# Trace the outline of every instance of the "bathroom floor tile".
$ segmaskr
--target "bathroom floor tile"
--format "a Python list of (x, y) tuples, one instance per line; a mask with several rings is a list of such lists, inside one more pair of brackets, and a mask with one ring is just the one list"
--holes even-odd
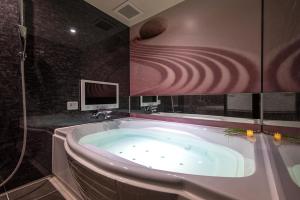
[[(33, 181), (40, 179), (48, 175), (47, 173), (43, 174), (39, 169), (31, 164), (31, 158), (25, 156), (23, 161), (19, 169), (16, 174), (6, 185), (6, 190), (8, 191), (21, 186), (30, 182)], [(15, 167), (15, 163), (18, 161), (13, 161), (8, 163), (10, 164), (4, 168), (10, 169), (12, 169)], [(0, 195), (2, 192), (0, 187), (0, 189)], [(2, 174), (4, 173), (2, 172), (1, 172)]]
[[(0, 188), (0, 196), (1, 198), (1, 194), (5, 192), (4, 188), (2, 188), (4, 187)], [(2, 181), (1, 177), (0, 176), (0, 181)], [(0, 200), (1, 200), (1, 199), (0, 198)]]
[[(51, 198), (47, 198), (47, 196), (57, 195), (53, 197), (55, 197), (59, 195), (54, 193), (58, 192), (57, 191), (55, 187), (46, 179), (40, 181), (16, 190), (11, 192), (9, 192), (9, 196), (10, 200), (32, 200), (37, 198), (42, 199), (49, 199)], [(58, 200), (62, 199), (61, 198), (57, 198)], [(55, 198), (54, 198), (51, 199), (57, 199)]]
[(0, 196), (0, 200), (7, 200), (6, 196)]
[(65, 200), (65, 198), (57, 191), (55, 192), (54, 192), (39, 199), (42, 200)]

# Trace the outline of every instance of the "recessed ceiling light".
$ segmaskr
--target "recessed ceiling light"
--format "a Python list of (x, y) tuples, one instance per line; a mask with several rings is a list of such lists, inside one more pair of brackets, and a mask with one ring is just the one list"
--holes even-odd
[(76, 32), (77, 32), (75, 28), (70, 28), (70, 33), (72, 34), (76, 34)]

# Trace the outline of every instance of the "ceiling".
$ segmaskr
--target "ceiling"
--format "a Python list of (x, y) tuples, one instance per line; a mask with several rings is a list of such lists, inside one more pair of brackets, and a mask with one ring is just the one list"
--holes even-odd
[[(88, 3), (92, 5), (107, 14), (121, 22), (130, 27), (167, 9), (175, 5), (184, 1), (185, 0), (84, 0)], [(130, 18), (125, 17), (117, 11), (122, 11), (126, 13), (130, 16), (137, 14), (137, 15)], [(136, 9), (132, 11), (132, 7)], [(129, 4), (130, 7), (126, 6)]]

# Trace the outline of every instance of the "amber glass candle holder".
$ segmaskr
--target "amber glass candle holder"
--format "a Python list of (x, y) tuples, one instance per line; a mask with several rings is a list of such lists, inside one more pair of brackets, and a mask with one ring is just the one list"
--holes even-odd
[(249, 137), (253, 137), (254, 135), (254, 131), (252, 130), (247, 130), (246, 132), (246, 136)]
[(281, 141), (282, 139), (282, 134), (278, 132), (274, 133), (273, 137), (275, 141)]

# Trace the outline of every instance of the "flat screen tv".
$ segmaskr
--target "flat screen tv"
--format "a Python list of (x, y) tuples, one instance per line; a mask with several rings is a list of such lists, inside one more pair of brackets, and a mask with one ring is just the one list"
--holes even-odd
[(89, 110), (106, 109), (112, 109), (119, 108), (119, 84), (117, 83), (104, 82), (88, 80), (81, 80), (81, 110), (85, 111)]
[(141, 96), (140, 99), (140, 106), (142, 107), (154, 105), (155, 107), (155, 105), (159, 105), (159, 103), (158, 96)]

